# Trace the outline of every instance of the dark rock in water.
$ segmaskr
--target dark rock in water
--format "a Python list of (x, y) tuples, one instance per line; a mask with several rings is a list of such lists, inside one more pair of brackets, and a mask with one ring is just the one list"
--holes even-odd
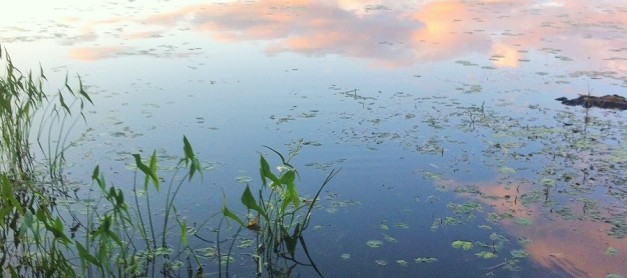
[(597, 97), (598, 96), (581, 95), (577, 98), (571, 99), (570, 100), (564, 97), (557, 98), (556, 100), (560, 101), (563, 104), (571, 106), (577, 106), (579, 105), (588, 108), (593, 107), (597, 107), (605, 109), (612, 109), (627, 110), (627, 98), (617, 95), (608, 95)]

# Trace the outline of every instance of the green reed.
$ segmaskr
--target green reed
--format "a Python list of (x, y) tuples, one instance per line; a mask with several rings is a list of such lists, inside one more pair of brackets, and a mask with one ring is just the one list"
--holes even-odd
[[(4, 65), (0, 79), (0, 181), (1, 185), (0, 206), (0, 265), (3, 270), (3, 276), (17, 276), (47, 277), (66, 274), (72, 272), (72, 266), (66, 255), (70, 247), (69, 237), (64, 233), (64, 220), (55, 212), (58, 201), (68, 195), (68, 189), (62, 181), (63, 154), (69, 145), (69, 133), (77, 121), (72, 114), (82, 115), (84, 104), (92, 101), (83, 88), (79, 76), (79, 87), (74, 91), (66, 79), (64, 89), (48, 96), (43, 90), (44, 84), (47, 79), (41, 68), (38, 74), (24, 73), (16, 68), (7, 52), (0, 45), (0, 60)], [(35, 159), (36, 153), (32, 148), (31, 133), (38, 131), (37, 144), (46, 163), (41, 166)], [(42, 133), (47, 134), (47, 141), (41, 141)], [(66, 125), (67, 120), (74, 122)]]

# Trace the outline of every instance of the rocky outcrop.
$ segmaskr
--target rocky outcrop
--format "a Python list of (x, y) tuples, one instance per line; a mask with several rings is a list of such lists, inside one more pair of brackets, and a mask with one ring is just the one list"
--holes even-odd
[(560, 101), (563, 104), (571, 106), (582, 106), (588, 108), (592, 107), (596, 107), (606, 109), (612, 109), (627, 110), (627, 102), (626, 98), (618, 95), (593, 96), (587, 95), (581, 95), (577, 98), (571, 99), (570, 100), (564, 97), (557, 98), (556, 100)]

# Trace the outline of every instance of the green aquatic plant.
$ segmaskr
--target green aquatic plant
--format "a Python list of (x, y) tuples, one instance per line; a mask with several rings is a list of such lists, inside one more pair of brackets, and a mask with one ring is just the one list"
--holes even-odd
[(483, 252), (476, 253), (475, 256), (486, 259), (490, 259), (498, 257), (497, 256), (497, 255), (491, 252), (487, 251), (481, 251)]
[(260, 163), (261, 186), (257, 189), (256, 198), (248, 184), (240, 198), (247, 211), (247, 218), (242, 218), (230, 210), (224, 201), (222, 208), (222, 213), (225, 217), (234, 221), (241, 227), (235, 235), (237, 238), (241, 229), (253, 230), (256, 234), (257, 242), (253, 257), (257, 265), (257, 274), (262, 275), (264, 266), (270, 276), (276, 275), (277, 269), (273, 268), (278, 260), (284, 260), (296, 262), (296, 249), (300, 244), (312, 267), (322, 276), (309, 255), (307, 247), (304, 240), (303, 233), (309, 226), (311, 215), (320, 194), (325, 187), (337, 173), (335, 170), (331, 171), (321, 185), (311, 201), (302, 202), (296, 185), (297, 171), (284, 156), (270, 147), (266, 147), (280, 158), (281, 162), (276, 173), (272, 171), (269, 164), (263, 155), (260, 156)]
[[(69, 228), (59, 211), (59, 203), (66, 199), (70, 190), (62, 179), (64, 153), (70, 145), (70, 131), (83, 116), (84, 103), (92, 103), (91, 99), (84, 89), (80, 77), (78, 77), (78, 88), (72, 89), (66, 76), (64, 87), (55, 94), (46, 94), (43, 89), (47, 79), (41, 68), (37, 75), (30, 72), (24, 73), (15, 67), (8, 53), (0, 45), (0, 61), (4, 65), (0, 79), (0, 182), (2, 190), (0, 196), (0, 265), (3, 270), (3, 276), (17, 277), (22, 276), (62, 276), (73, 277), (75, 265), (70, 261), (71, 250), (75, 250), (71, 239), (78, 228), (73, 222)], [(35, 157), (43, 157), (46, 163), (37, 163)], [(36, 143), (39, 147), (40, 153), (31, 147)], [(37, 131), (37, 137), (32, 136)]]
[[(168, 177), (159, 172), (157, 155), (155, 151), (146, 159), (139, 154), (133, 154), (135, 173), (131, 190), (108, 181), (100, 167), (96, 165), (91, 176), (93, 188), (89, 188), (86, 193), (68, 195), (63, 176), (64, 155), (72, 139), (68, 132), (84, 117), (83, 107), (92, 101), (78, 77), (79, 89), (73, 89), (66, 78), (64, 90), (52, 95), (44, 94), (42, 85), (46, 78), (42, 71), (35, 77), (30, 73), (24, 75), (16, 69), (8, 55), (0, 49), (0, 58), (6, 65), (4, 76), (0, 77), (0, 169), (0, 264), (3, 277), (149, 277), (161, 275), (165, 277), (201, 277), (206, 273), (206, 268), (217, 268), (218, 277), (229, 276), (228, 268), (236, 259), (233, 247), (242, 230), (247, 228), (256, 231), (256, 240), (242, 239), (237, 248), (247, 249), (254, 244), (260, 269), (266, 266), (271, 276), (288, 275), (293, 267), (285, 269), (277, 263), (280, 259), (295, 260), (296, 248), (301, 245), (313, 267), (318, 271), (309, 254), (302, 235), (309, 225), (312, 211), (322, 190), (337, 172), (331, 171), (312, 200), (302, 201), (296, 187), (297, 171), (277, 152), (282, 161), (278, 174), (273, 173), (265, 159), (261, 157), (262, 186), (257, 197), (246, 187), (241, 199), (247, 210), (257, 212), (257, 217), (247, 218), (244, 222), (224, 205), (222, 211), (223, 216), (216, 227), (210, 227), (211, 214), (205, 219), (188, 220), (177, 208), (177, 197), (197, 175), (203, 181), (203, 167), (187, 138), (183, 136), (183, 155)], [(242, 226), (234, 232), (222, 225), (225, 217), (237, 221)], [(36, 139), (42, 156), (33, 154), (31, 139)], [(215, 233), (217, 240), (213, 242), (206, 239), (205, 232)], [(38, 158), (43, 158), (45, 162), (41, 170)], [(155, 215), (155, 206), (162, 210)], [(219, 238), (228, 233), (227, 239)], [(38, 136), (29, 136), (36, 131)]]
[(378, 248), (382, 246), (383, 246), (383, 242), (379, 240), (370, 240), (366, 242), (366, 245), (371, 248)]
[(414, 259), (415, 263), (433, 263), (438, 261), (438, 259), (433, 257), (422, 257)]
[(460, 240), (457, 240), (452, 242), (452, 247), (458, 249), (468, 250), (472, 249), (474, 245), (473, 244), (472, 242)]

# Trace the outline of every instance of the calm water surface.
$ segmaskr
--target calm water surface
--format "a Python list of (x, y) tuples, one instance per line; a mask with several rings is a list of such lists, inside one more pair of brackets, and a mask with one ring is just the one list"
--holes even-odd
[[(219, 211), (221, 189), (237, 204), (245, 180), (258, 185), (257, 159), (265, 144), (285, 153), (300, 150), (292, 162), (299, 168), (301, 194), (311, 197), (330, 169), (343, 169), (323, 194), (322, 206), (314, 213), (315, 226), (306, 232), (308, 246), (322, 273), (329, 277), (622, 277), (627, 276), (627, 183), (626, 112), (563, 106), (554, 98), (582, 94), (627, 96), (627, 8), (624, 1), (270, 1), (140, 1), (116, 2), (92, 1), (15, 1), (0, 11), (0, 42), (21, 69), (43, 67), (55, 91), (67, 73), (81, 75), (96, 105), (87, 112), (87, 125), (74, 128), (75, 135), (86, 134), (68, 154), (70, 177), (87, 183), (94, 165), (100, 165), (111, 183), (121, 186), (132, 183), (132, 152), (147, 155), (156, 149), (164, 164), (175, 163), (185, 134), (208, 167), (204, 181), (188, 186), (178, 201), (190, 222)], [(253, 275), (254, 266), (250, 257), (242, 256), (235, 263), (241, 276)], [(316, 276), (311, 268), (298, 266), (291, 275)], [(453, 248), (456, 241), (473, 242), (473, 249)], [(383, 246), (373, 248), (366, 243), (378, 240)], [(497, 257), (483, 258), (489, 252)]]

